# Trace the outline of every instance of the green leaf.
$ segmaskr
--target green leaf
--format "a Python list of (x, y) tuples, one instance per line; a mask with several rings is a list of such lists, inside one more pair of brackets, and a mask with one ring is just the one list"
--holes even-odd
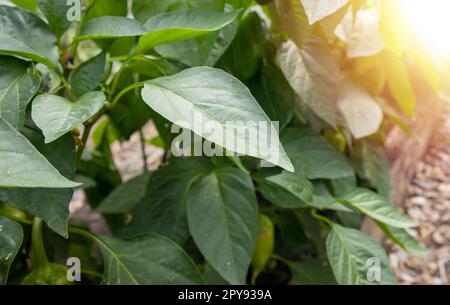
[(284, 129), (293, 117), (293, 109), (295, 97), (295, 93), (292, 89), (282, 73), (274, 64), (271, 63), (263, 65), (260, 76), (250, 84), (250, 89), (255, 98), (272, 121), (278, 121), (280, 130)]
[(5, 285), (7, 281), (10, 267), (21, 246), (23, 239), (23, 232), (22, 228), (20, 224), (14, 221), (10, 220), (6, 218), (0, 217), (0, 281), (0, 285)]
[(203, 275), (205, 279), (206, 284), (209, 285), (229, 285), (229, 283), (224, 279), (208, 264), (207, 264), (204, 269)]
[(294, 164), (295, 172), (301, 173), (308, 179), (335, 179), (355, 176), (353, 170), (348, 160), (339, 152), (324, 138), (308, 129), (286, 129), (281, 136), (281, 140), (285, 148), (288, 155)]
[(25, 119), (26, 111), (28, 104), (39, 88), (40, 79), (34, 72), (30, 65), (20, 60), (10, 57), (0, 56), (0, 116), (7, 121), (14, 127), (19, 130), (23, 127)]
[(378, 226), (382, 229), (387, 236), (403, 249), (413, 256), (417, 256), (422, 257), (427, 255), (428, 253), (427, 249), (418, 243), (405, 229), (401, 229), (390, 226), (380, 222), (377, 222)]
[(313, 201), (313, 196), (314, 188), (311, 182), (309, 181), (299, 173), (294, 173), (283, 171), (279, 174), (275, 175), (271, 175), (269, 171), (262, 170), (254, 176), (255, 180), (258, 182), (259, 190), (265, 198), (277, 206), (284, 208), (303, 208)]
[[(395, 277), (390, 267), (388, 259), (382, 247), (374, 240), (370, 237), (357, 230), (345, 228), (336, 224), (332, 224), (332, 229), (328, 236), (326, 244), (328, 253), (329, 261), (337, 282), (342, 285), (380, 284), (395, 284)], [(371, 281), (369, 277), (372, 271), (379, 272), (380, 277), (380, 281)], [(379, 270), (376, 270), (378, 266), (372, 265), (372, 261), (379, 262)]]
[(309, 203), (309, 206), (314, 207), (318, 209), (325, 210), (325, 209), (338, 211), (349, 212), (353, 212), (353, 211), (340, 203), (333, 197), (327, 188), (324, 181), (316, 180), (314, 183), (314, 194), (312, 202)]
[(340, 71), (337, 61), (331, 51), (326, 45), (317, 38), (314, 38), (307, 41), (303, 49), (300, 50), (293, 41), (287, 41), (280, 46), (277, 57), (280, 64), (281, 69), (291, 86), (305, 104), (320, 118), (333, 127), (336, 127), (338, 87), (340, 78)]
[(138, 45), (136, 49), (136, 53), (142, 53), (151, 49), (159, 45), (177, 41), (189, 39), (219, 30), (232, 22), (240, 12), (236, 11), (229, 13), (221, 13), (205, 11), (196, 9), (188, 10), (163, 13), (149, 19), (144, 25), (147, 34), (140, 38)]
[(106, 55), (103, 51), (101, 53), (93, 57), (79, 66), (71, 72), (69, 79), (69, 83), (73, 92), (74, 92), (77, 97), (80, 97), (85, 94), (96, 89), (103, 77), (106, 61)]
[(138, 21), (124, 17), (112, 16), (106, 16), (90, 20), (86, 24), (83, 28), (81, 33), (75, 38), (79, 40), (88, 39), (103, 39), (110, 38), (131, 37), (144, 35), (146, 31)]
[(265, 34), (262, 25), (262, 21), (257, 12), (252, 12), (245, 16), (240, 23), (235, 38), (230, 46), (218, 62), (217, 67), (222, 69), (233, 75), (244, 82), (249, 81), (258, 72), (261, 62), (266, 50), (265, 49), (266, 45)]
[[(355, 10), (355, 5), (352, 5), (352, 9), (346, 11), (346, 13), (340, 24), (336, 30), (337, 36), (347, 44), (347, 57), (350, 58), (369, 57), (377, 54), (384, 49), (384, 42), (379, 29), (380, 18), (378, 9), (374, 7)], [(364, 1), (359, 0), (358, 6), (364, 6)]]
[(99, 111), (104, 105), (106, 98), (104, 94), (100, 92), (89, 92), (80, 98), (77, 102), (73, 103), (61, 97), (48, 94), (39, 95), (33, 102), (32, 109), (32, 117), (37, 126), (42, 130), (45, 136), (45, 142), (49, 143), (57, 139), (79, 125), (85, 122)]
[[(185, 70), (173, 76), (160, 78), (145, 82), (145, 86), (141, 93), (144, 100), (152, 109), (170, 121), (190, 130), (211, 142), (225, 148), (229, 151), (252, 156), (268, 161), (289, 171), (293, 170), (292, 165), (277, 137), (277, 132), (267, 116), (253, 97), (250, 92), (240, 81), (218, 69), (203, 67), (198, 67)], [(271, 134), (270, 144), (260, 130), (259, 141), (255, 142), (251, 134), (257, 133), (262, 121), (267, 128), (267, 133)], [(214, 129), (206, 133), (202, 128), (206, 123)], [(254, 122), (253, 126), (245, 127), (249, 132), (245, 132), (241, 123), (248, 124)], [(226, 137), (236, 139), (238, 144), (226, 142)], [(231, 117), (234, 122), (229, 122)], [(179, 109), (175, 113), (173, 109)]]
[(130, 211), (143, 199), (146, 194), (150, 179), (152, 174), (150, 173), (145, 173), (140, 175), (121, 185), (111, 192), (100, 204), (97, 208), (97, 211), (106, 214), (125, 213)]
[(95, 240), (101, 248), (105, 262), (104, 273), (102, 283), (110, 285), (153, 284), (200, 284), (204, 282), (201, 274), (192, 260), (184, 251), (181, 247), (167, 238), (154, 234), (147, 234), (130, 239), (121, 239), (106, 237), (95, 237)]
[(376, 220), (397, 228), (406, 228), (415, 227), (416, 225), (410, 220), (393, 205), (386, 200), (386, 198), (369, 190), (360, 188), (356, 188), (340, 198), (339, 201), (347, 204), (370, 217)]
[(187, 213), (189, 229), (198, 247), (209, 263), (222, 277), (232, 284), (244, 284), (247, 272), (252, 256), (258, 231), (258, 208), (253, 185), (250, 177), (237, 168), (223, 168), (214, 170), (211, 174), (197, 180), (189, 192), (187, 199)]
[[(69, 204), (73, 195), (73, 189), (25, 188), (0, 188), (0, 200), (10, 205), (25, 211), (44, 220), (49, 227), (63, 237), (67, 237), (67, 231), (69, 212)], [(52, 165), (66, 177), (70, 179), (74, 179), (75, 169), (75, 146), (71, 136), (67, 135), (50, 144), (44, 144), (44, 138), (41, 134), (30, 128), (26, 127), (24, 133), (32, 144), (36, 147), (43, 156), (50, 161)]]
[[(223, 28), (221, 30), (190, 39), (166, 44), (155, 47), (156, 52), (165, 58), (176, 60), (190, 67), (199, 66), (215, 66), (217, 62), (230, 46), (235, 36), (237, 29), (238, 22), (236, 18), (235, 20)], [(190, 50), (198, 50), (193, 53)]]
[(265, 199), (277, 206), (284, 208), (292, 208), (305, 207), (307, 206), (305, 202), (294, 195), (281, 186), (270, 181), (267, 179), (265, 179), (275, 175), (279, 172), (271, 169), (261, 169), (253, 175), (253, 179), (255, 180), (258, 185), (258, 190)]
[(311, 215), (311, 209), (298, 209), (294, 211), (296, 217), (300, 223), (305, 235), (309, 241), (314, 247), (318, 257), (322, 259), (326, 257), (325, 234), (326, 232), (323, 225), (321, 221)]
[(309, 24), (313, 24), (332, 14), (336, 12), (347, 4), (350, 0), (342, 0), (328, 1), (325, 3), (320, 0), (300, 0), (304, 7), (309, 20)]
[(85, 16), (83, 20), (89, 20), (100, 17), (105, 16), (126, 16), (128, 11), (127, 0), (113, 0), (115, 1), (107, 0), (89, 0), (89, 6)]
[(141, 233), (154, 232), (168, 237), (177, 242), (182, 243), (188, 238), (188, 228), (186, 216), (186, 197), (193, 183), (200, 177), (209, 173), (211, 165), (202, 158), (175, 158), (166, 166), (161, 167), (153, 173), (148, 184), (147, 193), (131, 212), (132, 216), (132, 221), (117, 233), (122, 236), (134, 236)]
[(139, 55), (132, 57), (128, 65), (128, 66), (133, 72), (137, 72), (142, 76), (150, 79), (165, 76), (176, 74), (176, 73), (181, 71), (178, 65), (167, 60), (163, 58), (149, 55)]
[(299, 285), (336, 285), (336, 280), (330, 267), (328, 263), (323, 261), (319, 259), (312, 259), (307, 261), (299, 262), (283, 260), (289, 267), (291, 271), (293, 276), (292, 280), (292, 284)]
[(390, 190), (390, 172), (388, 160), (386, 158), (383, 145), (373, 140), (367, 139), (360, 142), (361, 147), (362, 167), (365, 176), (378, 191), (382, 195), (389, 198)]
[(383, 65), (386, 74), (388, 86), (397, 104), (406, 115), (411, 118), (415, 118), (416, 97), (406, 65), (394, 52), (386, 51), (381, 53)]
[(12, 7), (0, 5), (0, 31), (0, 53), (22, 57), (43, 63), (55, 70), (59, 67), (58, 59), (59, 61), (56, 39), (51, 30), (45, 22), (37, 16), (26, 10), (16, 7)]
[(338, 101), (338, 108), (344, 119), (347, 126), (355, 139), (361, 139), (374, 134), (379, 130), (383, 121), (383, 111), (375, 99), (366, 91), (356, 85), (349, 79), (344, 79), (341, 84), (340, 89), (340, 93)]
[(224, 7), (224, 0), (155, 0), (151, 1), (145, 0), (135, 0), (133, 2), (132, 9), (133, 13), (137, 20), (144, 22), (150, 18), (154, 16), (165, 12), (185, 9), (193, 9), (193, 8), (206, 10), (209, 11), (222, 11)]
[(70, 22), (67, 17), (67, 12), (69, 8), (67, 1), (55, 0), (36, 0), (39, 8), (45, 16), (50, 27), (58, 38), (59, 38), (67, 31), (70, 26)]
[(0, 143), (0, 187), (18, 187), (35, 188), (39, 187), (46, 188), (73, 188), (79, 186), (80, 184), (69, 180), (62, 176), (28, 140), (8, 123), (4, 119), (0, 118), (0, 137), (2, 140)]
[(35, 11), (36, 9), (36, 1), (34, 0), (10, 0), (10, 1), (18, 6), (19, 6), (31, 11)]
[[(162, 45), (156, 47), (155, 49), (161, 56), (181, 62), (186, 65), (191, 67), (198, 66), (214, 66), (232, 42), (237, 30), (238, 21), (236, 18), (234, 21), (218, 31), (214, 32), (190, 39)], [(137, 19), (144, 22), (151, 17), (164, 12), (177, 10), (190, 9), (194, 8), (216, 12), (223, 12), (224, 10), (224, 0), (188, 0), (184, 1), (174, 0), (169, 0), (160, 2), (136, 1), (133, 2), (133, 10)], [(224, 11), (229, 12), (232, 8), (226, 7)], [(191, 50), (196, 50), (196, 52), (191, 52)]]

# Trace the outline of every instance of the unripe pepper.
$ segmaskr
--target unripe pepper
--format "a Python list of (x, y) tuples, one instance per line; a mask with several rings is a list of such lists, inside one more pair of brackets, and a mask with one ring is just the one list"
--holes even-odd
[(254, 284), (258, 276), (262, 271), (266, 265), (273, 253), (274, 247), (274, 227), (273, 223), (270, 218), (266, 216), (261, 214), (259, 217), (259, 230), (255, 248), (252, 260), (252, 266), (253, 270), (252, 283)]

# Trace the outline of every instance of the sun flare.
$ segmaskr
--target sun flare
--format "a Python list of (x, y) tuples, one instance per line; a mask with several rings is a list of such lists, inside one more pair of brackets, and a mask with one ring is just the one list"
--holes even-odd
[(404, 13), (413, 33), (418, 39), (429, 51), (429, 52), (442, 57), (450, 57), (450, 0), (401, 0)]

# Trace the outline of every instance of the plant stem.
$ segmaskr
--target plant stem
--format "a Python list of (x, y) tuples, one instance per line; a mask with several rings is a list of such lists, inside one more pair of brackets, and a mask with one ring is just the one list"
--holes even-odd
[(69, 98), (72, 101), (74, 101), (74, 98), (71, 92), (70, 87), (67, 81), (64, 76), (64, 75), (61, 74), (60, 77), (64, 87), (65, 87)]
[(143, 169), (144, 173), (148, 171), (147, 164), (147, 157), (145, 149), (145, 138), (142, 129), (139, 129), (140, 140), (141, 150), (143, 161)]
[(3, 217), (13, 220), (20, 223), (28, 225), (32, 225), (32, 221), (17, 217), (8, 213), (6, 213), (2, 211), (0, 211), (0, 216)]
[(42, 235), (43, 222), (41, 218), (35, 217), (33, 220), (31, 237), (32, 239), (32, 259), (34, 268), (41, 268), (49, 263), (47, 258), (43, 241), (43, 233)]
[(327, 218), (323, 216), (318, 214), (317, 211), (317, 209), (313, 209), (311, 212), (311, 215), (317, 219), (322, 221), (329, 225), (333, 224), (332, 223), (332, 221)]
[(144, 84), (143, 82), (139, 82), (134, 84), (133, 84), (125, 88), (120, 92), (116, 95), (114, 99), (109, 106), (109, 108), (114, 108), (117, 103), (119, 102), (120, 98), (121, 98), (130, 91), (144, 86)]
[(85, 147), (86, 147), (90, 132), (93, 126), (93, 124), (86, 124), (84, 129), (82, 138), (81, 143), (77, 151), (76, 159), (77, 165), (80, 160), (81, 160)]

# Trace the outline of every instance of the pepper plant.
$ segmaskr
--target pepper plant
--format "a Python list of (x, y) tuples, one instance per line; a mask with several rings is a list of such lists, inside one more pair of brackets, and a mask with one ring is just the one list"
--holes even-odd
[[(396, 281), (382, 246), (360, 230), (363, 219), (371, 218), (397, 245), (416, 255), (425, 253), (406, 230), (416, 225), (389, 202), (389, 172), (382, 148), (384, 131), (392, 122), (408, 128), (403, 118), (414, 116), (415, 96), (413, 81), (428, 85), (430, 92), (439, 91), (434, 70), (426, 69), (423, 79), (411, 79), (411, 69), (422, 69), (429, 58), (418, 52), (412, 53), (394, 43), (401, 41), (390, 27), (394, 0), (382, 1), (347, 0), (331, 1), (307, 0), (252, 1), (248, 0), (103, 0), (73, 1), (51, 0), (1, 1), (0, 11), (0, 283), (49, 284), (71, 284), (69, 257), (81, 266), (81, 283), (124, 284), (390, 284)], [(227, 133), (231, 131), (227, 120), (266, 122), (271, 130), (279, 127), (271, 145), (281, 152), (276, 160), (257, 148), (250, 153), (233, 150), (232, 146), (189, 125), (181, 126), (199, 136), (201, 143), (218, 151), (239, 153), (208, 156), (177, 156), (172, 149), (179, 134), (170, 131), (179, 121), (192, 122), (197, 117)], [(126, 182), (117, 169), (110, 144), (128, 140), (135, 132), (141, 135), (141, 146), (151, 145), (164, 148), (162, 162), (155, 171), (145, 170)], [(75, 190), (84, 193), (91, 211), (106, 219), (108, 235), (91, 232), (87, 223), (69, 217), (69, 206)], [(159, 136), (147, 140), (141, 129), (150, 122), (156, 127)], [(422, 59), (407, 63), (406, 56)]]

